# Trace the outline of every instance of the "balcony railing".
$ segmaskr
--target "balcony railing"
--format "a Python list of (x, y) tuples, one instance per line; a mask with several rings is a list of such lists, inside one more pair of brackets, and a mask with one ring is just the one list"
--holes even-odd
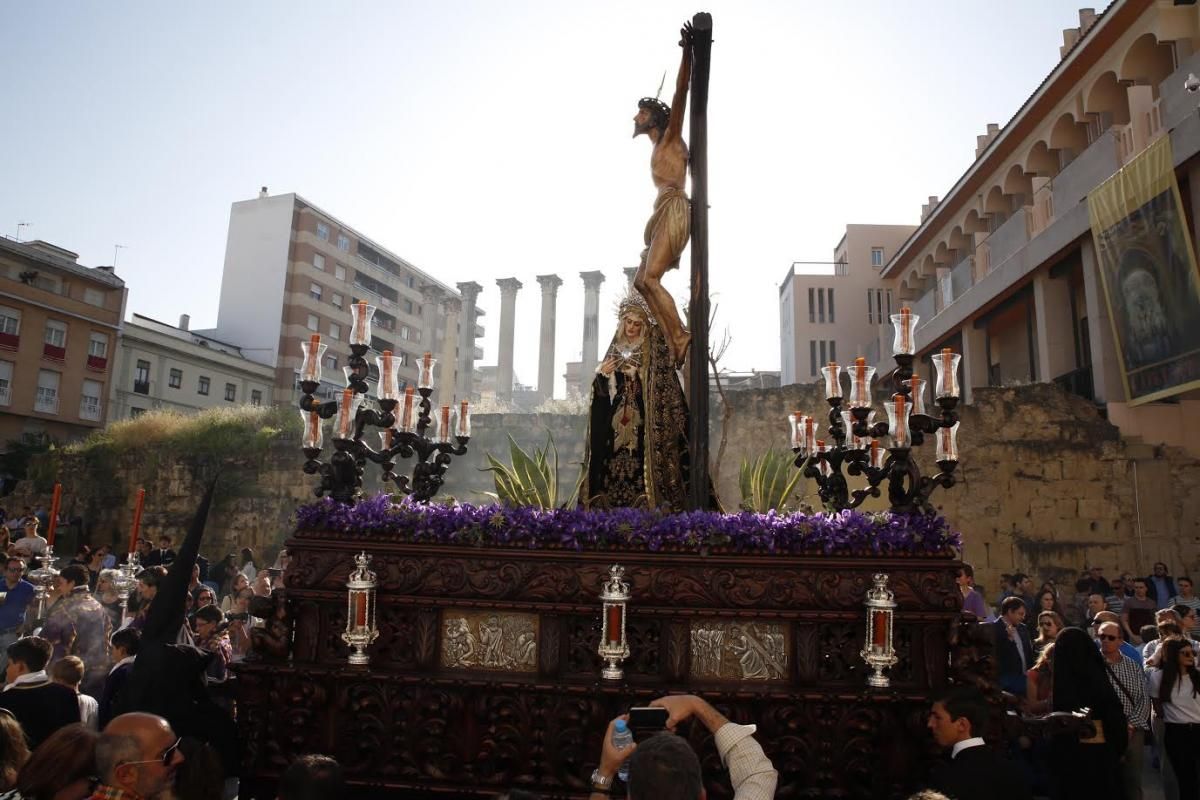
[(0, 388), (0, 405), (6, 406), (11, 404), (11, 390), (10, 386), (6, 385), (1, 387)]
[(92, 398), (84, 397), (81, 401), (79, 415), (81, 419), (96, 421), (100, 421), (100, 404), (98, 398)]
[(149, 381), (139, 381), (135, 379), (133, 383), (133, 391), (138, 394), (145, 395), (149, 394)]
[(910, 305), (912, 313), (917, 314), (919, 318), (918, 325), (923, 326), (936, 315), (936, 304), (935, 295), (936, 289), (928, 291)]
[(952, 296), (955, 301), (973, 286), (974, 256), (967, 256), (950, 271), (950, 281)]
[(54, 414), (58, 414), (58, 398), (57, 393), (50, 394), (39, 388), (37, 395), (35, 399), (34, 410), (41, 413)]

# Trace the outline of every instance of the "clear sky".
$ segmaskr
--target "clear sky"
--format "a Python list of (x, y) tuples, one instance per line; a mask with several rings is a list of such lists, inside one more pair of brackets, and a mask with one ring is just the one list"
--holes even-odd
[[(77, 252), (85, 265), (111, 264), (118, 243), (117, 272), (131, 287), (128, 310), (170, 322), (189, 312), (195, 328), (215, 325), (229, 208), (267, 185), (272, 193), (297, 192), (448, 284), (471, 279), (484, 285), (485, 363), (495, 363), (499, 322), (497, 278), (516, 277), (526, 284), (517, 300), (516, 373), (524, 383), (536, 383), (540, 273), (560, 274), (556, 374), (581, 354), (583, 270), (605, 271), (600, 340), (608, 342), (623, 267), (636, 265), (654, 192), (648, 173), (649, 141), (631, 139), (636, 100), (655, 91), (665, 70), (668, 102), (679, 58), (678, 28), (699, 6), (674, 2), (416, 2), (373, 0), (337, 3), (278, 0), (189, 2), (0, 2), (0, 83), (4, 96), (0, 141), (0, 233), (47, 240)], [(862, 0), (843, 2), (717, 1), (702, 6), (714, 15), (709, 137), (711, 286), (719, 333), (727, 327), (733, 340), (722, 366), (736, 370), (779, 369), (778, 286), (793, 260), (828, 260), (847, 223), (915, 224), (927, 195), (943, 195), (974, 159), (975, 138), (989, 122), (1005, 123), (1057, 62), (1062, 29), (1077, 26), (1078, 0)], [(665, 282), (678, 301), (687, 296), (686, 266)]]

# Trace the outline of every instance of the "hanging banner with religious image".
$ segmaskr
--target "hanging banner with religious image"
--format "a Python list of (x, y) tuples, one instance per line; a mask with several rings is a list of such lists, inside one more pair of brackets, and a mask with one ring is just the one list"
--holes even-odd
[(1090, 220), (1099, 267), (1128, 401), (1134, 406), (1200, 387), (1200, 289), (1200, 278), (1173, 167), (1169, 137), (1163, 136), (1088, 195)]

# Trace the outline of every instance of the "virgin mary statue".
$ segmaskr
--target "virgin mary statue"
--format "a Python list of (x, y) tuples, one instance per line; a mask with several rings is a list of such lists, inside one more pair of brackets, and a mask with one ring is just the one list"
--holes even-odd
[(585, 508), (643, 507), (682, 512), (687, 498), (688, 451), (687, 446), (688, 418), (685, 397), (665, 338), (641, 295), (633, 288), (619, 305), (617, 330), (593, 379), (580, 499)]

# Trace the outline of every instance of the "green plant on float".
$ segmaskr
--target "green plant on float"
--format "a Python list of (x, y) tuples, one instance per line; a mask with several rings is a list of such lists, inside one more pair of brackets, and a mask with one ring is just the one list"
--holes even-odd
[(772, 510), (781, 513), (797, 510), (802, 498), (794, 495), (796, 487), (802, 479), (802, 472), (794, 467), (794, 455), (773, 448), (755, 458), (753, 462), (743, 459), (740, 466), (739, 483), (742, 498), (741, 509), (761, 513), (765, 513)]
[(484, 453), (488, 466), (480, 470), (493, 472), (495, 491), (483, 493), (499, 503), (510, 506), (529, 506), (545, 509), (574, 506), (577, 502), (579, 484), (565, 501), (559, 505), (558, 454), (552, 435), (548, 432), (547, 445), (541, 448), (535, 448), (532, 455), (527, 452), (509, 435), (510, 464), (503, 464), (490, 453)]

